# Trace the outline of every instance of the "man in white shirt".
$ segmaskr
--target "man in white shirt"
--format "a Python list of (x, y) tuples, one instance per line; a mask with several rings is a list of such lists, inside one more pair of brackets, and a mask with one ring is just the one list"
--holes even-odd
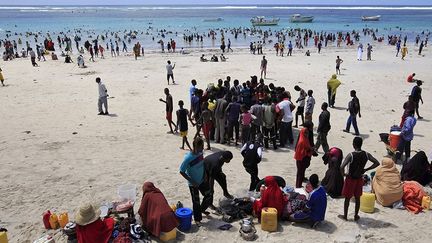
[[(97, 115), (108, 115), (108, 109), (107, 96), (108, 98), (107, 90), (105, 86), (101, 81), (100, 77), (98, 77), (96, 78), (96, 82), (98, 85), (99, 95), (98, 104), (99, 114)], [(105, 110), (105, 112), (103, 112), (102, 105), (104, 106)]]
[(175, 84), (173, 73), (173, 69), (175, 68), (175, 64), (173, 65), (171, 65), (171, 61), (169, 60), (168, 59), (166, 67), (167, 73), (167, 81), (169, 86), (169, 81), (171, 76), (172, 80), (172, 84)]
[(277, 104), (276, 109), (279, 114), (280, 112), (280, 116), (281, 121), (280, 126), (280, 146), (283, 148), (288, 140), (291, 145), (294, 142), (292, 128), (293, 117), (292, 113), (293, 107), (295, 107), (290, 101), (291, 96), (289, 92), (285, 91), (282, 95), (283, 100), (279, 103)]

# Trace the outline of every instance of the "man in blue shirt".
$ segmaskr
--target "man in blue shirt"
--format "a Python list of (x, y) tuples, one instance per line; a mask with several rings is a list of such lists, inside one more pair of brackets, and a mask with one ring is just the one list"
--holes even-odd
[(303, 223), (307, 223), (311, 225), (311, 227), (315, 227), (318, 223), (324, 220), (327, 204), (327, 200), (326, 193), (323, 187), (319, 186), (319, 182), (318, 175), (312, 174), (309, 179), (309, 181), (312, 186), (314, 190), (311, 192), (309, 200), (306, 205), (306, 208), (302, 211), (296, 213), (290, 216), (290, 220), (294, 222)]
[(400, 140), (398, 146), (396, 154), (396, 161), (400, 159), (403, 153), (405, 152), (405, 162), (407, 162), (410, 156), (411, 146), (411, 142), (413, 139), (414, 135), (413, 131), (414, 127), (416, 124), (416, 119), (414, 116), (414, 111), (410, 111), (409, 115), (408, 116), (405, 120), (403, 124), (400, 136)]
[[(210, 190), (208, 184), (204, 179), (204, 161), (203, 152), (204, 144), (203, 140), (198, 136), (193, 142), (193, 150), (185, 155), (184, 159), (180, 167), (180, 173), (188, 182), (189, 187), (192, 199), (194, 219), (197, 225), (199, 226), (202, 219), (202, 213), (209, 214), (205, 210), (212, 204), (212, 200)], [(200, 191), (204, 198), (201, 204), (200, 202)]]

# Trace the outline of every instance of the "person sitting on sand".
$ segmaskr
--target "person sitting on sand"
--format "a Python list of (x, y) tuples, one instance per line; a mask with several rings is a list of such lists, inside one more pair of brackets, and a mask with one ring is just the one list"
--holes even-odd
[(308, 49), (305, 54), (305, 56), (310, 56), (310, 51)]
[(72, 58), (68, 55), (66, 55), (65, 58), (65, 63), (73, 63)]
[(372, 190), (375, 194), (377, 202), (384, 206), (392, 206), (396, 202), (402, 199), (403, 193), (403, 186), (401, 182), (401, 177), (399, 172), (395, 165), (394, 161), (390, 158), (384, 157), (381, 164), (377, 169), (372, 183)]
[[(360, 137), (354, 137), (353, 141), (353, 145), (354, 151), (347, 155), (340, 169), (342, 174), (346, 176), (344, 184), (342, 191), (342, 195), (345, 197), (344, 206), (344, 214), (337, 217), (347, 220), (350, 201), (353, 196), (355, 197), (355, 211), (354, 220), (356, 221), (360, 219), (358, 215), (360, 206), (360, 198), (362, 195), (363, 184), (364, 182), (363, 178), (363, 174), (367, 171), (375, 168), (379, 166), (379, 162), (369, 153), (362, 150), (363, 139)], [(372, 161), (373, 165), (365, 169), (365, 166), (368, 161)], [(345, 169), (348, 165), (348, 171), (346, 174)]]
[(102, 243), (108, 243), (111, 237), (114, 227), (115, 222), (113, 218), (100, 219), (101, 210), (88, 202), (80, 207), (75, 215), (76, 229), (76, 234), (78, 243), (93, 243), (97, 242)]
[(145, 182), (142, 187), (143, 193), (141, 203), (139, 208), (138, 213), (142, 221), (142, 225), (145, 230), (153, 235), (153, 236), (158, 237), (160, 236), (161, 232), (170, 232), (178, 226), (178, 222), (176, 217), (174, 213), (163, 194), (158, 188), (156, 188), (152, 182)]
[(52, 60), (58, 60), (58, 59), (57, 55), (53, 52), (52, 51), (51, 56)]
[(326, 192), (323, 186), (319, 186), (319, 179), (317, 174), (312, 174), (309, 178), (309, 182), (314, 190), (310, 194), (309, 199), (306, 204), (306, 208), (301, 211), (295, 213), (290, 216), (290, 221), (298, 223), (305, 223), (309, 224), (313, 229), (317, 224), (325, 219), (325, 212), (326, 214), (327, 201)]
[(428, 159), (424, 151), (419, 151), (406, 163), (403, 166), (401, 173), (401, 177), (402, 181), (416, 181), (424, 186), (432, 182), (432, 165), (428, 161)]
[(328, 163), (328, 168), (323, 179), (322, 178), (321, 184), (325, 189), (328, 195), (333, 198), (339, 198), (341, 195), (344, 182), (343, 174), (341, 173), (340, 168), (343, 158), (343, 154), (342, 150), (336, 147), (332, 147), (322, 158), (326, 166)]
[(218, 62), (218, 57), (215, 55), (214, 54), (211, 58), (211, 62)]
[(77, 64), (79, 68), (86, 68), (86, 66), (84, 62), (84, 59), (82, 55), (79, 55), (77, 58)]
[(202, 62), (206, 62), (209, 60), (207, 59), (206, 59), (204, 54), (202, 54), (201, 58), (200, 56), (200, 61)]
[(253, 213), (257, 218), (261, 218), (261, 213), (264, 208), (269, 207), (276, 208), (279, 219), (281, 217), (285, 206), (286, 206), (287, 200), (284, 195), (277, 182), (273, 176), (268, 176), (264, 178), (266, 187), (264, 191), (262, 192), (260, 200), (255, 200), (253, 204)]

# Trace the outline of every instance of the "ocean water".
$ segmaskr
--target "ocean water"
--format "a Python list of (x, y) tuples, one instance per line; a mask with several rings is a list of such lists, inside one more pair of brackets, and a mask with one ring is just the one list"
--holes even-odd
[[(32, 32), (39, 32), (43, 35), (49, 31), (54, 38), (61, 32), (69, 32), (66, 34), (73, 37), (75, 29), (80, 29), (83, 40), (90, 39), (98, 34), (107, 32), (117, 32), (122, 33), (134, 30), (139, 32), (138, 39), (145, 47), (151, 49), (158, 48), (157, 40), (161, 39), (157, 32), (162, 29), (173, 32), (164, 37), (176, 39), (179, 46), (183, 46), (182, 37), (184, 33), (193, 33), (206, 34), (210, 29), (243, 27), (252, 28), (250, 19), (255, 16), (278, 17), (280, 21), (278, 26), (260, 28), (275, 30), (298, 28), (330, 32), (360, 30), (364, 28), (379, 29), (378, 36), (385, 36), (392, 34), (408, 35), (412, 41), (419, 32), (432, 30), (432, 6), (323, 6), (253, 5), (224, 6), (220, 5), (191, 5), (171, 6), (165, 5), (163, 6), (0, 6), (0, 38), (4, 38), (7, 33), (12, 34), (11, 39), (18, 39), (19, 33)], [(298, 14), (315, 16), (314, 23), (294, 24), (289, 22), (290, 15)], [(245, 46), (251, 41), (257, 40), (259, 36), (249, 36), (245, 39), (241, 35), (236, 41), (229, 33), (226, 38), (230, 38), (234, 46)], [(381, 20), (377, 22), (361, 22), (362, 15), (381, 15)], [(216, 47), (220, 43), (205, 39), (203, 44), (193, 43), (191, 47)], [(203, 19), (223, 17), (222, 22), (204, 22)], [(27, 39), (21, 35), (21, 39)]]

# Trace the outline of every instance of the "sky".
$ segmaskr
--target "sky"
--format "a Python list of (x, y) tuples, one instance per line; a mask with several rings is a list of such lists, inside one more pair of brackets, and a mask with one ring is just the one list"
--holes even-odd
[(55, 5), (127, 5), (154, 5), (169, 4), (173, 5), (188, 4), (222, 4), (226, 5), (247, 4), (325, 4), (355, 5), (432, 5), (432, 0), (265, 0), (201, 0), (138, 0), (0, 0), (0, 5)]

